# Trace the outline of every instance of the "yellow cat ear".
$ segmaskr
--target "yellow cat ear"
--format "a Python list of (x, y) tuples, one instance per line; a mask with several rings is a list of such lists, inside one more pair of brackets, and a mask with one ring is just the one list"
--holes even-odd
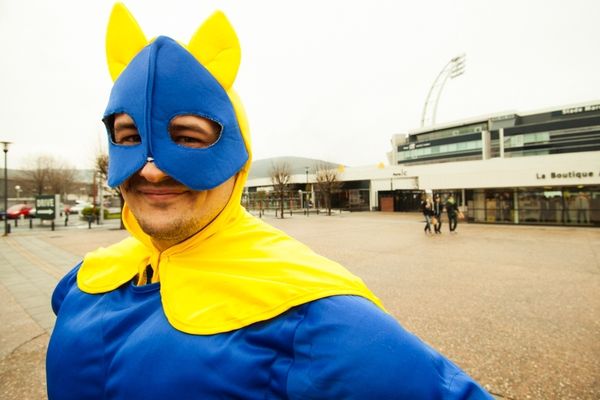
[(189, 43), (188, 49), (194, 56), (215, 78), (227, 91), (230, 88), (235, 80), (241, 60), (241, 51), (239, 42), (236, 33), (225, 15), (221, 12), (217, 11), (202, 24), (195, 33)]
[(122, 3), (116, 3), (112, 10), (109, 21), (106, 38), (106, 48), (108, 68), (114, 82), (135, 56), (148, 44), (148, 42), (142, 30), (132, 15)]

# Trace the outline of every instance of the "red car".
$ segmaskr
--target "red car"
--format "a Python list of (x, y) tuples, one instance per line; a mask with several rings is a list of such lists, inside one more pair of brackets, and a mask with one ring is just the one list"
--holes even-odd
[(22, 214), (25, 218), (29, 216), (29, 211), (34, 207), (24, 204), (17, 204), (8, 208), (7, 213), (8, 220), (9, 219), (18, 219)]

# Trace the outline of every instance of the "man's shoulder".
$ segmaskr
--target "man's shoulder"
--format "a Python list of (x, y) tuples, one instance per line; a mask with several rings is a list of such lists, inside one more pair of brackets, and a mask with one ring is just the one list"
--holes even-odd
[(398, 339), (402, 337), (417, 338), (402, 328), (395, 318), (380, 308), (370, 300), (361, 296), (345, 295), (340, 295), (323, 298), (309, 303), (304, 306), (304, 318), (298, 329), (298, 339), (306, 338), (313, 345), (320, 343), (325, 346), (336, 346), (343, 345), (346, 349), (361, 353), (366, 350), (365, 342), (373, 342), (375, 336), (380, 343), (376, 346), (388, 347), (392, 344), (397, 344)]
[[(354, 319), (359, 316), (368, 316), (389, 318), (395, 321), (392, 317), (367, 298), (361, 296), (349, 295), (337, 295), (319, 299), (308, 303), (306, 313), (307, 317), (324, 313), (331, 315), (335, 319), (345, 320), (348, 319)], [(348, 318), (352, 316), (355, 318)]]
[(77, 274), (80, 268), (81, 263), (79, 263), (66, 274), (59, 282), (55, 288), (51, 298), (51, 305), (53, 310), (55, 314), (58, 314), (59, 309), (67, 294), (76, 283), (77, 278)]

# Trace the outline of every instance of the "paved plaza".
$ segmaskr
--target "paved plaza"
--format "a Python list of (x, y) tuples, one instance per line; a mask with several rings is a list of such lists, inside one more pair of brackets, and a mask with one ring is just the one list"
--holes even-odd
[[(318, 252), (340, 262), (363, 279), (382, 300), (388, 310), (409, 330), (453, 360), (499, 399), (600, 399), (600, 229), (588, 228), (513, 226), (459, 224), (457, 234), (450, 234), (445, 222), (442, 235), (428, 236), (423, 233), (422, 218), (416, 214), (366, 212), (305, 216), (300, 214), (280, 220), (268, 215), (264, 219), (305, 243)], [(59, 278), (75, 265), (86, 252), (125, 238), (126, 232), (117, 229), (116, 221), (107, 221), (106, 225), (89, 228), (85, 225), (51, 228), (19, 226), (7, 237), (0, 237), (0, 399), (45, 399), (44, 352), (55, 320), (50, 305), (50, 295)]]

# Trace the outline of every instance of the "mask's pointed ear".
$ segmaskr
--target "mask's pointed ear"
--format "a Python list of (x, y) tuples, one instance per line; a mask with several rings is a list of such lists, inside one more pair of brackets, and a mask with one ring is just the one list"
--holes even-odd
[(107, 61), (111, 77), (114, 82), (129, 63), (148, 43), (143, 32), (132, 15), (122, 3), (116, 3), (113, 7), (109, 21), (106, 38), (106, 45)]
[(195, 33), (189, 43), (188, 49), (201, 64), (209, 70), (209, 71), (226, 90), (230, 88), (235, 80), (240, 63), (241, 57), (241, 51), (239, 42), (236, 33), (226, 17), (222, 12), (217, 11), (202, 24)]

